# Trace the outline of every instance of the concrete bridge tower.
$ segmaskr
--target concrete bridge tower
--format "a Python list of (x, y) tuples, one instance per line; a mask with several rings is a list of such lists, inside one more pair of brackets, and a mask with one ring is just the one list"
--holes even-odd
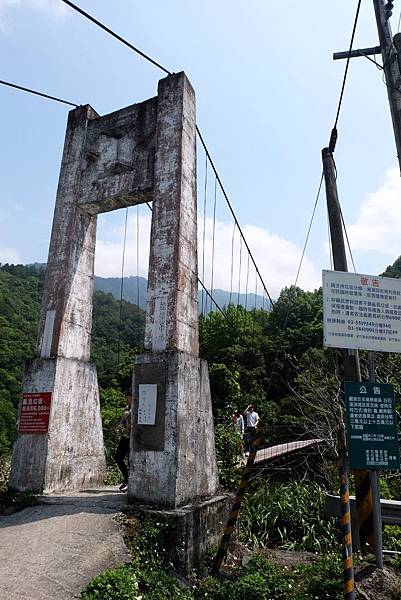
[(104, 481), (105, 466), (96, 369), (90, 360), (95, 243), (97, 214), (150, 201), (153, 205), (148, 283), (148, 307), (145, 332), (145, 353), (137, 357), (133, 373), (134, 402), (130, 460), (129, 499), (175, 507), (214, 495), (218, 485), (211, 404), (207, 364), (198, 357), (196, 160), (195, 94), (184, 72), (163, 78), (159, 83), (158, 96), (101, 117), (88, 105), (77, 108), (69, 114), (53, 223), (35, 358), (26, 364), (20, 410), (18, 438), (14, 446), (10, 488), (46, 492), (83, 488)]

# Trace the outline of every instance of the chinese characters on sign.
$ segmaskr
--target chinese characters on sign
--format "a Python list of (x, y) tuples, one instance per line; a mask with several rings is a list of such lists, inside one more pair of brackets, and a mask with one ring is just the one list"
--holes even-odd
[(332, 347), (358, 349), (386, 352), (401, 352), (401, 279), (387, 278), (356, 274), (338, 271), (323, 271), (323, 309), (324, 331), (324, 345)]
[(345, 389), (349, 458), (351, 469), (400, 469), (400, 460), (397, 425), (394, 401), (394, 393), (393, 386), (389, 384), (350, 382), (345, 382)]
[(19, 422), (19, 433), (42, 434), (47, 433), (48, 429), (52, 392), (36, 392), (34, 393), (24, 393), (22, 397), (22, 401)]
[(155, 425), (156, 413), (157, 389), (157, 384), (139, 384), (138, 418), (137, 425)]

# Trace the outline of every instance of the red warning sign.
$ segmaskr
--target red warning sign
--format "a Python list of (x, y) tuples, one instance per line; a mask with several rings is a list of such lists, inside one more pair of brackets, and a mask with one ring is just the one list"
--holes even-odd
[(24, 393), (22, 397), (22, 403), (19, 422), (19, 433), (43, 434), (47, 433), (49, 420), (52, 392), (33, 392), (31, 393)]

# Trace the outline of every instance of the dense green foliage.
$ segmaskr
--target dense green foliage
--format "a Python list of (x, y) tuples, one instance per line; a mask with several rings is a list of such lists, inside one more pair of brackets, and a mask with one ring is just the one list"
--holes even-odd
[[(17, 410), (21, 391), (21, 379), (25, 361), (34, 356), (42, 289), (45, 274), (44, 270), (33, 266), (13, 265), (2, 265), (0, 269), (0, 457), (8, 453), (15, 438)], [(122, 389), (128, 386), (132, 374), (133, 348), (142, 345), (144, 326), (144, 311), (125, 301), (121, 304), (121, 331), (119, 331), (120, 315), (120, 303), (111, 295), (98, 291), (94, 293), (93, 316), (92, 357), (97, 366), (100, 385), (105, 388), (114, 387)], [(127, 361), (130, 361), (131, 375), (127, 376)], [(105, 394), (108, 400), (113, 393), (109, 392)], [(103, 403), (110, 407), (111, 401)]]
[[(243, 411), (249, 403), (254, 403), (264, 426), (265, 440), (271, 444), (306, 437), (319, 437), (327, 441), (317, 465), (304, 458), (302, 476), (309, 477), (310, 483), (288, 483), (288, 471), (283, 476), (278, 472), (267, 481), (263, 476), (252, 481), (252, 492), (245, 495), (239, 538), (255, 548), (276, 546), (325, 554), (339, 547), (334, 523), (323, 514), (323, 493), (316, 482), (337, 491), (337, 431), (343, 420), (341, 389), (342, 374), (340, 352), (322, 347), (322, 290), (310, 292), (293, 287), (283, 290), (272, 311), (246, 310), (241, 306), (228, 306), (224, 315), (214, 312), (200, 318), (200, 353), (208, 361), (215, 423), (216, 445), (221, 484), (235, 490), (239, 476), (238, 463), (242, 453), (241, 440), (230, 422), (234, 409)], [(164, 550), (169, 541), (163, 524), (146, 522), (132, 544), (134, 558), (131, 566), (104, 574), (86, 590), (84, 599), (103, 597), (112, 600), (142, 596), (144, 600), (213, 598), (217, 599), (266, 598), (300, 600), (341, 597), (340, 563), (333, 558), (288, 571), (258, 557), (239, 569), (232, 582), (210, 578), (198, 579), (194, 589), (181, 589), (170, 573)], [(6, 480), (7, 466), (1, 457), (9, 453), (15, 434), (16, 413), (21, 390), (21, 378), (24, 361), (33, 356), (44, 273), (31, 267), (5, 265), (0, 269), (0, 480)], [(108, 483), (119, 482), (119, 475), (113, 467), (113, 456), (118, 440), (117, 425), (125, 405), (123, 392), (130, 386), (135, 353), (141, 349), (144, 326), (144, 312), (125, 300), (122, 305), (110, 294), (96, 292), (94, 297), (92, 357), (97, 365), (107, 462), (111, 466)], [(398, 396), (401, 388), (401, 355), (377, 355), (377, 380), (394, 383)], [(401, 494), (400, 479), (392, 473), (382, 485), (387, 498)], [(395, 548), (399, 547), (400, 531), (386, 528), (384, 538)], [(367, 378), (367, 356), (361, 352), (361, 367), (363, 378)], [(393, 265), (392, 276), (401, 276), (401, 263)], [(297, 470), (292, 465), (291, 477), (296, 480)]]
[(317, 561), (310, 565), (301, 565), (291, 569), (273, 564), (261, 555), (255, 555), (236, 575), (234, 581), (225, 580), (209, 577), (199, 580), (194, 590), (194, 600), (200, 600), (206, 597), (212, 600), (314, 600), (339, 600), (343, 597), (341, 575), (341, 563), (338, 557), (330, 556)]
[(322, 554), (329, 552), (336, 546), (338, 536), (336, 531), (334, 519), (327, 516), (324, 507), (324, 492), (317, 486), (312, 484), (295, 482), (287, 483), (277, 483), (263, 480), (256, 483), (251, 493), (246, 495), (241, 514), (241, 525), (240, 538), (244, 541), (252, 544), (256, 548), (260, 546), (273, 547), (281, 546), (289, 549), (316, 552)]
[(83, 592), (81, 596), (82, 600), (136, 600), (137, 596), (137, 591), (138, 585), (135, 573), (129, 567), (122, 567), (106, 571), (93, 579)]
[(94, 579), (82, 594), (82, 600), (91, 600), (95, 598), (105, 598), (105, 600), (117, 600), (134, 597), (143, 600), (202, 600), (206, 598), (213, 600), (310, 600), (340, 600), (342, 593), (341, 560), (339, 556), (328, 555), (307, 565), (294, 566), (290, 569), (285, 566), (277, 566), (261, 554), (254, 554), (246, 564), (232, 571), (229, 578), (222, 579), (195, 573), (190, 585), (183, 587), (178, 584), (171, 570), (172, 564), (168, 558), (169, 539), (171, 535), (171, 524), (149, 517), (131, 517), (125, 525), (127, 543), (132, 553), (132, 560), (130, 564), (120, 569), (109, 571)]
[(33, 356), (37, 332), (37, 326), (43, 280), (43, 273), (39, 272), (33, 267), (6, 265), (0, 268), (0, 455), (8, 451), (15, 438), (16, 432), (16, 413), (21, 390), (21, 379), (24, 363), (27, 358)]

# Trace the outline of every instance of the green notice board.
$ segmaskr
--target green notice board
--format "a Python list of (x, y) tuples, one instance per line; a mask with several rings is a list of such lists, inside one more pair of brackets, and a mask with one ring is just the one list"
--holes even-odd
[(348, 439), (349, 461), (351, 469), (400, 469), (400, 456), (396, 415), (395, 411), (394, 390), (392, 384), (345, 382), (345, 391), (346, 411)]

